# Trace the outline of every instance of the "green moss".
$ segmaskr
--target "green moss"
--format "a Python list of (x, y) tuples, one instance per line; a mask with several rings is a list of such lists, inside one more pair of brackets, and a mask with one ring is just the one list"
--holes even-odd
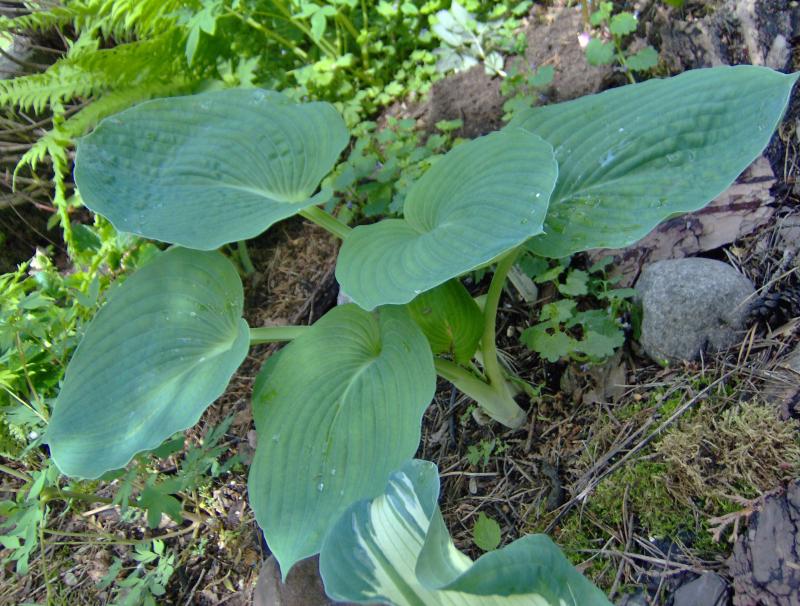
[(592, 499), (592, 505), (607, 523), (618, 525), (623, 523), (623, 513), (622, 500), (627, 491), (627, 509), (635, 514), (641, 526), (652, 536), (668, 536), (686, 524), (686, 515), (665, 488), (666, 466), (659, 463), (643, 461), (632, 465), (625, 466), (602, 482), (596, 489)]
[[(623, 528), (640, 539), (656, 539), (685, 546), (688, 551), (699, 558), (716, 559), (729, 553), (731, 545), (727, 540), (715, 541), (713, 519), (740, 512), (751, 499), (800, 474), (800, 422), (780, 420), (773, 406), (748, 398), (750, 386), (734, 378), (714, 386), (657, 435), (653, 435), (664, 421), (716, 380), (712, 374), (683, 377), (680, 389), (669, 391), (658, 389), (639, 399), (626, 401), (611, 411), (598, 414), (589, 439), (574, 468), (580, 474), (592, 469), (601, 455), (618, 445), (620, 423), (629, 427), (641, 427), (657, 414), (660, 420), (649, 427), (650, 443), (638, 453), (639, 459), (630, 461), (602, 480), (587, 498), (562, 519), (553, 536), (573, 563), (578, 564), (601, 588), (610, 589), (620, 562), (618, 557), (604, 555), (599, 551), (618, 552), (625, 549)], [(534, 514), (533, 532), (542, 531), (554, 514), (540, 511)], [(625, 516), (631, 516), (633, 523), (630, 527)], [(633, 543), (630, 551), (641, 551)]]
[[(584, 564), (586, 574), (602, 588), (608, 589), (613, 582), (619, 560), (599, 555), (592, 556), (594, 551), (603, 549), (610, 537), (608, 530), (622, 528), (624, 512), (633, 516), (637, 535), (669, 541), (684, 541), (690, 536), (692, 549), (699, 554), (709, 557), (726, 550), (729, 546), (715, 542), (705, 523), (705, 516), (698, 518), (691, 506), (679, 501), (668, 488), (669, 470), (665, 463), (641, 460), (626, 465), (603, 480), (587, 500), (583, 507), (576, 507), (564, 520), (554, 534), (554, 538), (574, 564)], [(611, 550), (619, 550), (622, 546), (613, 543)]]

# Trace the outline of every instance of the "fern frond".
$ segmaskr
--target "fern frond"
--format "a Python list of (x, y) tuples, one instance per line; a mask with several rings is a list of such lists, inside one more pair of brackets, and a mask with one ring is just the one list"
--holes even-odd
[(54, 166), (59, 165), (66, 166), (68, 157), (66, 151), (72, 141), (68, 138), (65, 138), (58, 129), (53, 129), (38, 139), (24, 155), (20, 159), (14, 171), (13, 179), (15, 179), (18, 173), (22, 168), (29, 167), (32, 173), (47, 156), (54, 160)]
[(185, 66), (182, 51), (175, 35), (165, 35), (150, 40), (133, 42), (112, 48), (65, 57), (54, 64), (43, 73), (24, 76), (0, 82), (0, 105), (16, 106), (23, 110), (32, 109), (39, 113), (50, 107), (77, 99), (92, 96), (123, 88), (131, 88), (150, 82), (167, 82), (179, 74)]
[(16, 458), (24, 448), (25, 444), (25, 434), (19, 427), (11, 424), (0, 416), (0, 457), (9, 458)]
[(164, 33), (176, 26), (179, 9), (199, 9), (202, 3), (195, 0), (68, 0), (64, 4), (41, 10), (35, 10), (29, 14), (14, 18), (0, 17), (0, 31), (33, 31), (42, 32), (71, 25), (78, 34), (87, 31), (100, 32), (101, 36), (107, 39), (112, 37), (118, 41), (128, 41), (136, 38), (140, 39)]
[(74, 240), (68, 214), (68, 202), (66, 198), (66, 181), (69, 171), (68, 148), (72, 141), (63, 135), (58, 128), (54, 128), (39, 139), (22, 157), (15, 168), (12, 178), (12, 188), (15, 189), (17, 173), (24, 167), (29, 166), (32, 172), (36, 170), (39, 163), (49, 156), (52, 161), (54, 188), (53, 204), (56, 209), (63, 232), (63, 236), (69, 254), (73, 257)]
[(111, 36), (118, 37), (129, 34), (133, 34), (140, 38), (162, 33), (175, 26), (177, 22), (178, 10), (183, 9), (198, 9), (202, 6), (202, 2), (181, 0), (102, 0), (101, 14), (108, 18), (102, 29), (103, 35), (107, 37)]
[(56, 28), (60, 28), (74, 23), (75, 13), (66, 6), (56, 6), (46, 10), (35, 10), (29, 14), (20, 16), (13, 18), (0, 16), (0, 31), (17, 32), (46, 32)]
[(105, 84), (102, 80), (98, 80), (95, 74), (87, 74), (86, 70), (75, 65), (70, 61), (59, 61), (44, 73), (18, 77), (10, 80), (0, 81), (0, 105), (9, 106), (16, 106), (23, 110), (32, 109), (41, 114), (50, 104), (60, 103), (76, 98), (87, 96), (102, 88)]
[(105, 118), (143, 101), (155, 98), (173, 96), (191, 92), (193, 81), (179, 77), (167, 82), (147, 82), (137, 87), (126, 88), (106, 93), (66, 120), (58, 129), (61, 138), (71, 142), (83, 135)]

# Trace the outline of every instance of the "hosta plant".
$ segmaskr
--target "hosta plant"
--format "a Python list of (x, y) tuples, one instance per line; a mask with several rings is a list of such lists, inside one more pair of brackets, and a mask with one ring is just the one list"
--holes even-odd
[[(196, 422), (206, 407), (221, 394), (253, 343), (292, 341), (261, 370), (252, 401), (259, 443), (250, 472), (249, 498), (267, 542), (285, 573), (300, 559), (322, 551), (322, 570), (330, 595), (349, 600), (380, 599), (400, 604), (483, 603), (487, 594), (499, 603), (605, 604), (601, 595), (583, 599), (544, 537), (523, 539), (472, 564), (452, 549), (435, 508), (433, 471), (422, 463), (410, 463), (419, 443), (421, 416), (434, 395), (437, 373), (475, 400), (490, 417), (514, 429), (525, 422), (527, 412), (516, 402), (531, 391), (498, 362), (494, 320), (504, 283), (522, 245), (544, 256), (557, 257), (596, 247), (621, 247), (638, 240), (668, 216), (698, 209), (722, 192), (765, 147), (783, 112), (797, 76), (750, 66), (693, 71), (523, 113), (503, 130), (455, 147), (409, 188), (402, 217), (351, 229), (320, 208), (332, 195), (325, 178), (350, 140), (344, 122), (326, 103), (293, 104), (276, 92), (233, 90), (146, 102), (102, 122), (77, 148), (75, 178), (84, 203), (122, 230), (174, 244), (117, 288), (87, 330), (67, 370), (46, 436), (55, 462), (68, 475), (94, 479)], [(242, 285), (233, 264), (215, 249), (224, 244), (248, 239), (297, 213), (343, 239), (335, 275), (353, 303), (333, 309), (312, 326), (250, 327), (242, 318)], [(493, 266), (491, 285), (479, 306), (458, 280), (464, 273)], [(542, 565), (563, 571), (564, 594), (535, 583)], [(376, 589), (391, 580), (400, 584), (394, 593)]]

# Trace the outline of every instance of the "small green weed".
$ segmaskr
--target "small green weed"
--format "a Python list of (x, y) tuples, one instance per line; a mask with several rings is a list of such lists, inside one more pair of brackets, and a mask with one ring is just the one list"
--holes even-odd
[(542, 65), (535, 69), (522, 58), (513, 59), (504, 80), (500, 83), (500, 92), (506, 99), (503, 106), (504, 113), (503, 120), (509, 122), (516, 112), (532, 107), (539, 101), (540, 93), (552, 84), (555, 72), (552, 65)]
[(389, 116), (386, 128), (378, 130), (375, 122), (362, 122), (357, 129), (355, 142), (347, 159), (336, 167), (328, 180), (336, 194), (328, 205), (329, 211), (339, 206), (339, 219), (350, 224), (362, 217), (371, 218), (379, 216), (401, 216), (408, 188), (425, 172), (455, 143), (451, 133), (462, 126), (461, 120), (441, 121), (435, 125), (439, 132), (429, 136), (423, 141), (422, 134), (416, 130), (416, 121), (412, 119), (399, 119)]
[(466, 457), (470, 465), (475, 466), (480, 466), (485, 468), (488, 464), (489, 460), (492, 455), (499, 455), (507, 450), (508, 445), (495, 438), (490, 439), (481, 439), (479, 443), (468, 446)]
[(514, 53), (519, 54), (524, 51), (526, 41), (523, 33), (516, 32), (519, 24), (517, 17), (525, 14), (533, 3), (529, 0), (524, 1), (509, 10), (500, 3), (493, 12), (491, 21), (480, 21), (462, 5), (454, 0), (448, 10), (441, 10), (436, 13), (432, 31), (441, 42), (441, 46), (433, 51), (436, 60), (436, 69), (441, 73), (464, 71), (480, 63), (484, 65), (486, 73), (503, 77), (507, 75), (504, 69), (504, 54)]
[(581, 38), (581, 45), (585, 44), (585, 49), (587, 60), (591, 65), (606, 65), (616, 62), (620, 65), (631, 83), (635, 82), (633, 72), (646, 72), (654, 68), (658, 63), (658, 53), (653, 47), (647, 46), (636, 52), (629, 52), (626, 48), (628, 37), (635, 32), (638, 26), (638, 21), (635, 14), (624, 11), (612, 15), (613, 7), (613, 2), (600, 2), (598, 9), (592, 13), (589, 19), (590, 24), (595, 28), (595, 35), (583, 34)]
[[(541, 306), (538, 322), (524, 331), (520, 337), (523, 343), (549, 361), (554, 362), (566, 357), (582, 362), (597, 362), (613, 354), (626, 340), (621, 318), (630, 307), (629, 300), (634, 294), (632, 289), (621, 289), (613, 288), (614, 281), (605, 274), (611, 258), (603, 259), (586, 270), (569, 268), (569, 258), (559, 260), (553, 265), (543, 258), (528, 254), (520, 260), (520, 268), (538, 284), (552, 282), (560, 294), (567, 297)], [(593, 306), (604, 305), (603, 309), (578, 310), (578, 297), (588, 298), (593, 301)]]
[(118, 578), (125, 570), (121, 558), (115, 558), (106, 575), (98, 585), (98, 589), (105, 589), (113, 586), (113, 599), (112, 606), (156, 606), (158, 598), (165, 594), (167, 583), (174, 573), (176, 565), (176, 555), (167, 550), (163, 541), (156, 539), (150, 544), (143, 543), (135, 546), (135, 551), (132, 558), (139, 563), (122, 579)]
[(485, 551), (493, 551), (500, 545), (501, 539), (501, 528), (497, 521), (482, 512), (480, 512), (473, 528), (473, 540), (476, 546)]

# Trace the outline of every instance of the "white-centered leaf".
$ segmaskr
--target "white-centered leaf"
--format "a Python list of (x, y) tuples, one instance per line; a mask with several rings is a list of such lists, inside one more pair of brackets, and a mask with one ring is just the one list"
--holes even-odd
[(281, 351), (280, 357), (264, 369), (266, 376), (253, 396), (254, 414), (259, 440), (249, 479), (249, 500), (268, 545), (278, 561), (284, 577), (297, 560), (317, 553), (329, 528), (352, 502), (381, 493), (390, 473), (410, 459), (419, 445), (421, 417), (434, 395), (436, 378), (431, 350), (424, 336), (403, 308), (386, 307), (370, 314), (351, 304), (334, 308), (311, 328)]
[(539, 255), (557, 258), (590, 248), (622, 248), (643, 237), (665, 218), (701, 208), (726, 189), (763, 150), (781, 118), (798, 74), (787, 75), (762, 67), (740, 66), (687, 71), (676, 77), (617, 88), (569, 102), (531, 109), (518, 115), (508, 127), (524, 127), (552, 143), (559, 166), (558, 183), (550, 201), (544, 234), (531, 240), (529, 246)]
[(433, 463), (414, 459), (392, 475), (383, 494), (371, 500), (364, 500), (351, 506), (338, 521), (326, 539), (320, 555), (320, 570), (328, 595), (337, 600), (369, 604), (377, 602), (403, 606), (611, 606), (606, 597), (574, 568), (546, 535), (529, 535), (502, 549), (486, 554), (474, 562), (456, 549), (447, 531), (437, 504), (439, 489), (438, 471)]
[(550, 195), (556, 181), (558, 170), (550, 144), (523, 129), (510, 129), (488, 135), (458, 146), (449, 152), (410, 188), (404, 206), (405, 219), (384, 220), (379, 223), (355, 228), (343, 243), (337, 263), (336, 274), (344, 292), (366, 310), (384, 304), (404, 304), (423, 292), (489, 262), (535, 235), (541, 233)]
[(253, 238), (274, 223), (313, 205), (325, 202), (332, 192), (326, 190), (313, 195), (323, 177), (331, 170), (350, 137), (343, 121), (334, 108), (326, 103), (293, 104), (280, 94), (262, 90), (235, 89), (148, 101), (102, 121), (94, 132), (79, 142), (74, 176), (85, 205), (109, 219), (118, 230), (198, 249), (211, 250), (229, 242)]
[(222, 394), (234, 372), (245, 358), (249, 345), (249, 329), (242, 317), (243, 293), (240, 279), (232, 263), (219, 253), (175, 248), (167, 250), (126, 280), (113, 294), (91, 322), (66, 371), (46, 434), (54, 461), (65, 475), (96, 479), (105, 472), (125, 466), (135, 454), (155, 448), (171, 435), (195, 424), (206, 407)]

